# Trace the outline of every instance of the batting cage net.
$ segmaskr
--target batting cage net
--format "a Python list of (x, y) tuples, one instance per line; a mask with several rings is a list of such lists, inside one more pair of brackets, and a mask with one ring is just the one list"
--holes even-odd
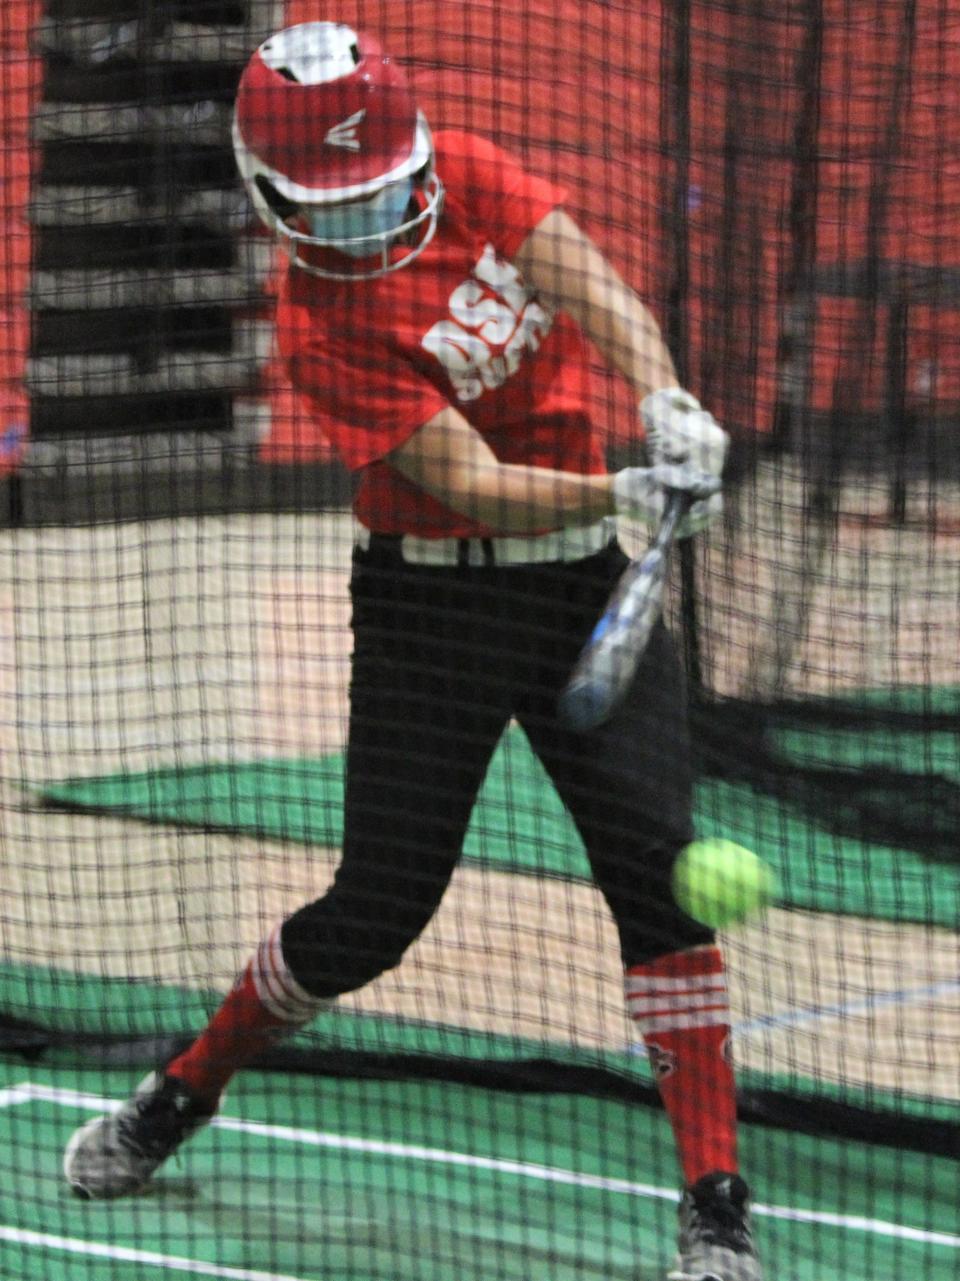
[[(249, 1281), (654, 1281), (674, 1266), (680, 1188), (737, 1163), (753, 1195), (753, 1236), (695, 1258), (689, 1204), (676, 1277), (947, 1281), (959, 1274), (960, 1022), (960, 19), (939, 0), (674, 0), (462, 0), (4, 0), (0, 28), (0, 1269), (9, 1280), (207, 1277)], [(523, 280), (530, 241), (561, 210), (650, 308), (685, 386), (730, 433), (722, 516), (672, 550), (663, 610), (685, 676), (692, 760), (662, 672), (649, 679), (617, 795), (595, 784), (605, 729), (555, 740), (523, 699), (545, 699), (529, 669), (485, 773), (482, 742), (508, 669), (487, 620), (508, 617), (536, 648), (560, 625), (536, 592), (581, 564), (550, 525), (456, 524), (454, 499), (400, 449), (412, 430), (452, 406), (502, 461), (597, 473), (650, 465), (637, 400), (597, 329), (584, 356), (571, 315)], [(316, 79), (320, 89), (362, 64), (374, 96), (328, 120), (321, 92), (282, 134), (290, 168), (259, 157), (242, 182), (230, 130), (241, 71), (271, 32), (320, 21), (350, 29)], [(665, 895), (662, 860), (612, 866), (602, 824), (610, 813), (644, 816), (620, 843), (657, 846), (644, 827), (673, 833), (687, 765), (694, 771), (690, 836), (759, 854), (754, 910), (710, 935)], [(387, 169), (404, 188), (412, 231), (371, 259), (297, 240), (333, 225), (303, 197), (312, 182), (363, 202)], [(170, 1115), (125, 1104), (146, 1073), (186, 1057), (193, 1102), (240, 1063), (214, 1122), (173, 1155)], [(366, 171), (368, 113), (402, 117), (404, 77), (430, 131)], [(438, 826), (479, 758), (482, 782), (456, 864), (437, 871)], [(531, 379), (551, 350), (591, 373), (545, 408)], [(457, 732), (422, 745), (453, 652)], [(609, 556), (609, 504), (576, 521), (586, 558)], [(370, 846), (358, 877), (329, 894), (345, 851), (345, 816)], [(261, 57), (260, 73), (301, 89), (307, 51)], [(479, 613), (436, 634), (435, 583)], [(316, 153), (319, 121), (339, 179), (320, 181), (297, 151)], [(598, 448), (585, 462), (556, 442), (591, 422)], [(653, 531), (621, 515), (619, 543), (639, 558)], [(216, 1014), (224, 1045), (205, 1061), (194, 1040)], [(389, 649), (397, 628), (422, 643), (420, 667)], [(516, 551), (523, 538), (549, 549), (534, 569)], [(367, 683), (386, 666), (394, 681), (389, 704)], [(372, 599), (393, 568), (389, 608)], [(732, 1135), (731, 1048), (740, 1128)], [(423, 906), (449, 874), (438, 910)]]

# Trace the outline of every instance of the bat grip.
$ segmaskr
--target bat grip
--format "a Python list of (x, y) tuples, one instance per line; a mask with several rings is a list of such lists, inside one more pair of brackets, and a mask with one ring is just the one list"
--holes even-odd
[(678, 525), (692, 504), (692, 498), (688, 491), (669, 488), (666, 492), (666, 500), (660, 526), (653, 541), (653, 546), (665, 547), (671, 543), (676, 534)]

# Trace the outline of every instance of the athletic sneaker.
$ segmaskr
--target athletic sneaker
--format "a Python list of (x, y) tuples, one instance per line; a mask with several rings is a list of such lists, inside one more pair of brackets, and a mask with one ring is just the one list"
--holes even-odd
[(191, 1089), (184, 1082), (154, 1071), (141, 1083), (133, 1097), (115, 1112), (90, 1121), (73, 1134), (65, 1151), (63, 1168), (66, 1179), (76, 1194), (89, 1199), (106, 1199), (124, 1196), (141, 1190), (157, 1168), (189, 1137), (212, 1119), (212, 1113), (201, 1104)]
[(668, 1281), (762, 1281), (762, 1273), (751, 1229), (748, 1201), (750, 1192), (743, 1179), (734, 1174), (714, 1173), (705, 1176), (683, 1193), (679, 1209), (678, 1255), (675, 1267), (668, 1275)]

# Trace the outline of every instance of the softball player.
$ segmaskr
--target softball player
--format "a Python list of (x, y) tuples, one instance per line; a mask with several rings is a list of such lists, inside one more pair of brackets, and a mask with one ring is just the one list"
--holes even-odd
[[(524, 170), (491, 142), (458, 130), (432, 134), (401, 71), (370, 39), (336, 23), (309, 23), (279, 32), (257, 49), (240, 80), (233, 133), (239, 168), (257, 211), (291, 257), (277, 309), (277, 339), (291, 377), (323, 431), (358, 478), (355, 507), (360, 529), (352, 576), (354, 646), (342, 860), (329, 893), (291, 915), (262, 942), (219, 1011), (190, 1048), (148, 1079), (118, 1113), (91, 1121), (72, 1137), (65, 1158), (66, 1179), (83, 1196), (114, 1197), (139, 1189), (181, 1142), (213, 1116), (226, 1081), (282, 1032), (305, 1024), (324, 1004), (394, 967), (431, 918), (456, 865), (477, 793), (504, 726), (516, 717), (574, 819), (619, 932), (629, 1007), (646, 1040), (675, 1139), (684, 1181), (675, 1281), (760, 1281), (738, 1153), (724, 965), (712, 933), (683, 914), (669, 892), (672, 862), (691, 838), (691, 766), (680, 668), (665, 628), (656, 629), (627, 698), (605, 725), (584, 735), (564, 728), (556, 717), (557, 696), (626, 562), (614, 529), (618, 514), (657, 523), (668, 487), (687, 490), (693, 501), (682, 533), (692, 536), (717, 514), (727, 437), (692, 395), (683, 391), (651, 315), (563, 208), (563, 191)], [(591, 414), (587, 337), (632, 385), (639, 399), (653, 465), (607, 473)]]

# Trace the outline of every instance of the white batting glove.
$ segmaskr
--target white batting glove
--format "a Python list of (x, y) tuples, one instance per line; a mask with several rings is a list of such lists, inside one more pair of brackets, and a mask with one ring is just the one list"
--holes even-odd
[(659, 524), (666, 501), (666, 489), (687, 491), (694, 501), (678, 526), (677, 537), (687, 538), (703, 529), (723, 511), (719, 477), (702, 471), (689, 463), (677, 464), (663, 464), (648, 468), (628, 466), (614, 474), (613, 489), (616, 514), (621, 517), (641, 520), (653, 527)]
[(675, 463), (689, 463), (707, 473), (719, 477), (722, 473), (729, 444), (729, 436), (691, 393), (675, 387), (656, 391), (646, 396), (641, 403), (640, 412), (647, 439), (651, 462), (655, 465)]

